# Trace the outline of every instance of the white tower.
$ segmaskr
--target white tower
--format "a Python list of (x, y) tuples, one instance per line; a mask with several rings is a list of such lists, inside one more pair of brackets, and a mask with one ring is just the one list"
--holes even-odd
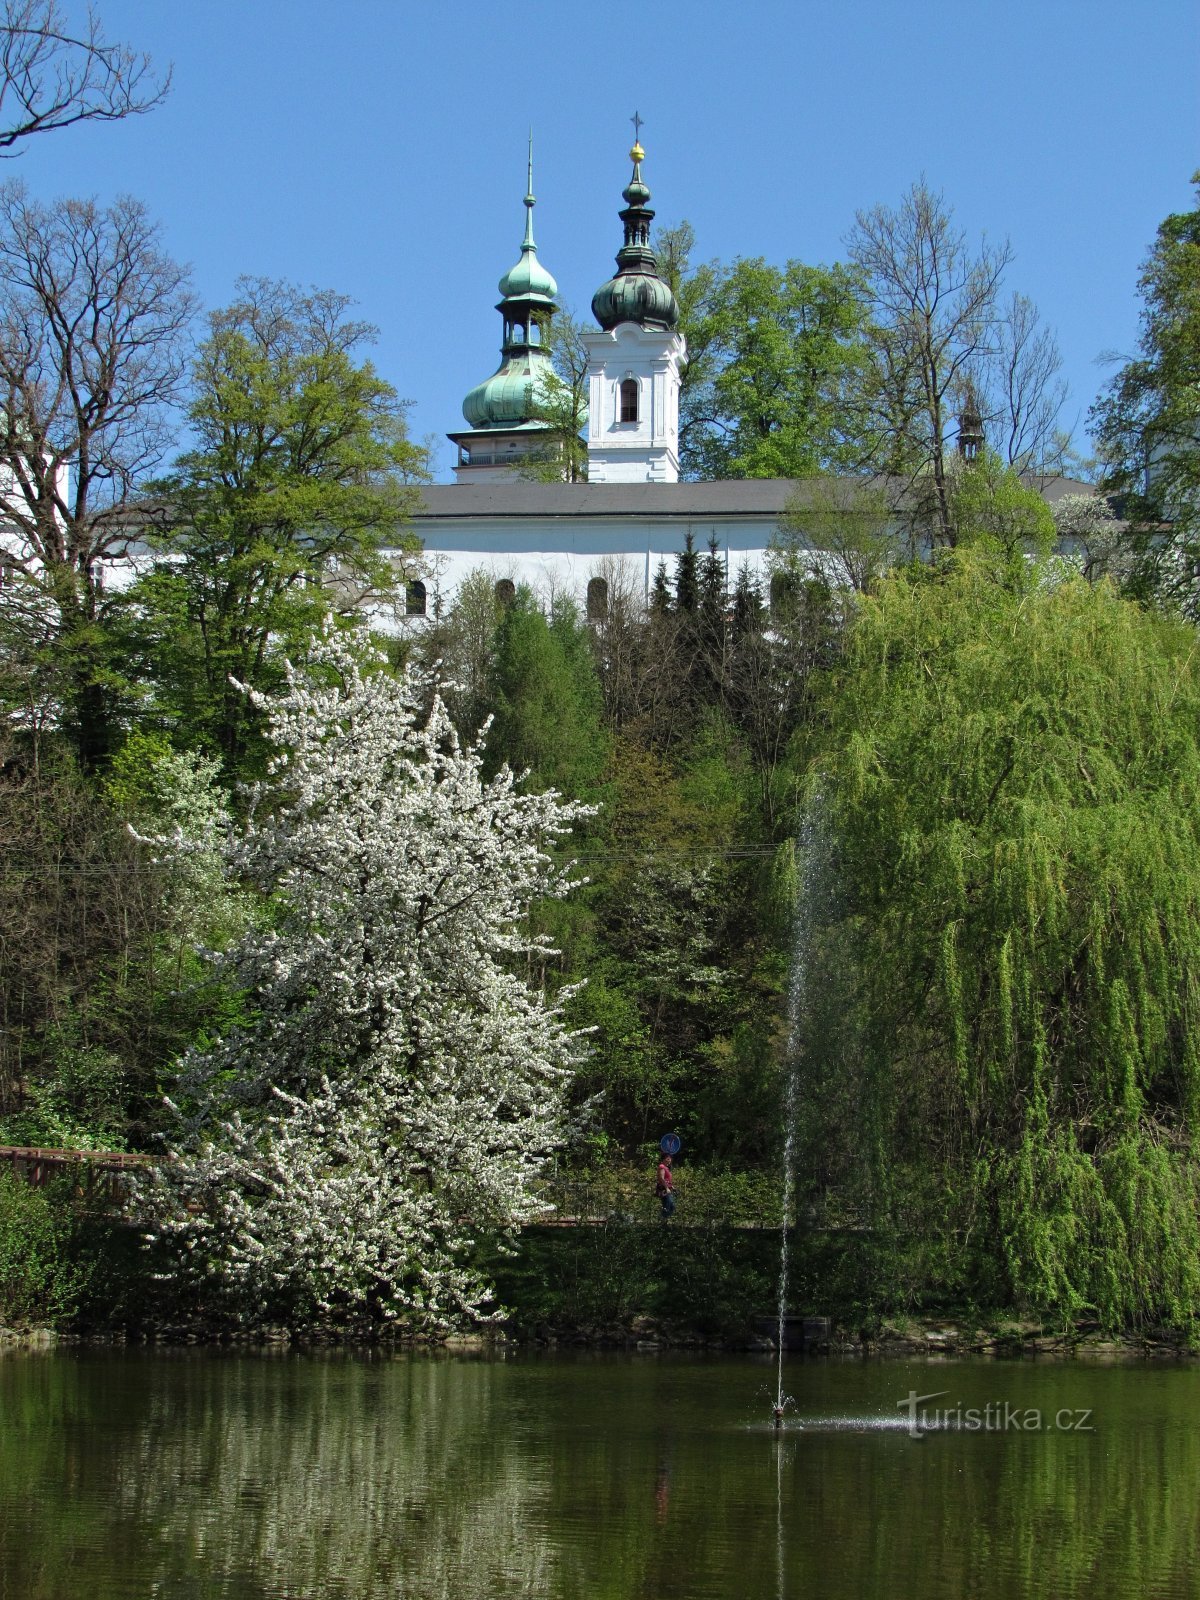
[(602, 331), (586, 333), (589, 387), (588, 475), (591, 482), (678, 482), (679, 474), (678, 448), (680, 369), (686, 355), (685, 339), (677, 330), (678, 306), (669, 285), (660, 277), (648, 237), (654, 212), (647, 207), (651, 195), (640, 174), (645, 152), (636, 141), (630, 152), (634, 173), (623, 194), (628, 207), (619, 213), (624, 226), (624, 243), (617, 256), (618, 273), (595, 293), (591, 310)]

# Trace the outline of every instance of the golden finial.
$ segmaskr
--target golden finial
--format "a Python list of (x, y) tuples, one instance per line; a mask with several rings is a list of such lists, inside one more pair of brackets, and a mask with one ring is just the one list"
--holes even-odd
[(635, 140), (630, 152), (630, 159), (636, 163), (644, 159), (645, 153), (640, 143), (640, 128), (643, 122), (636, 110), (631, 120), (635, 129)]

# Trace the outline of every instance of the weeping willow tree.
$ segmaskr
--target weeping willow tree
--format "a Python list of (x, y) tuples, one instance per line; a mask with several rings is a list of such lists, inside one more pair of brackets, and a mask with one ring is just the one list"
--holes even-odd
[(1200, 672), (1195, 631), (1148, 615), (1101, 586), (975, 549), (894, 576), (863, 602), (828, 703), (818, 779), (838, 869), (838, 910), (819, 942), (825, 976), (807, 1041), (807, 1131), (816, 1179), (872, 1224), (880, 1300), (959, 1296), (1125, 1326), (1151, 1321), (1190, 1328), (1200, 1313), (1197, 1128), (1200, 1099)]

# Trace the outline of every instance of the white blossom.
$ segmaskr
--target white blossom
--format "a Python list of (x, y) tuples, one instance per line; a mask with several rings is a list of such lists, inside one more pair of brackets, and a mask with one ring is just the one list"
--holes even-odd
[(569, 891), (568, 872), (553, 865), (549, 849), (588, 808), (520, 790), (508, 768), (485, 781), (478, 747), (463, 747), (439, 698), (422, 714), (429, 687), (413, 674), (394, 676), (356, 640), (330, 633), (276, 699), (254, 697), (267, 713), (277, 755), (244, 832), (227, 836), (225, 872), (270, 897), (271, 913), (219, 959), (248, 996), (244, 1025), (182, 1061), (176, 1100), (182, 1127), (173, 1152), (140, 1191), (152, 1237), (176, 1245), (177, 1271), (198, 1276), (209, 1301), (234, 1308), (241, 1317), (346, 1326), (388, 1319), (426, 1328), (481, 1314), (488, 1288), (467, 1260), (476, 1230), (507, 1230), (539, 1213), (532, 1183), (562, 1134), (564, 1094), (580, 1045), (561, 1017), (565, 993), (549, 1000), (521, 976), (548, 947), (526, 929), (530, 902)]

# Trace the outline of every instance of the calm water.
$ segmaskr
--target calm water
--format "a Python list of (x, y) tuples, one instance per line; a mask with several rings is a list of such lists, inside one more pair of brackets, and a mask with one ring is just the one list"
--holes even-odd
[[(367, 1358), (82, 1352), (0, 1357), (0, 1596), (14, 1600), (129, 1597), (306, 1597), (597, 1600), (818, 1597), (822, 1600), (984, 1600), (1029, 1596), (1164, 1600), (1200, 1594), (1200, 1367), (1074, 1363), (789, 1363), (784, 1374), (802, 1422), (777, 1437), (766, 1423), (772, 1363), (659, 1357)], [(922, 1407), (956, 1412), (922, 1439), (910, 1439), (901, 1402), (909, 1392), (948, 1391)]]

